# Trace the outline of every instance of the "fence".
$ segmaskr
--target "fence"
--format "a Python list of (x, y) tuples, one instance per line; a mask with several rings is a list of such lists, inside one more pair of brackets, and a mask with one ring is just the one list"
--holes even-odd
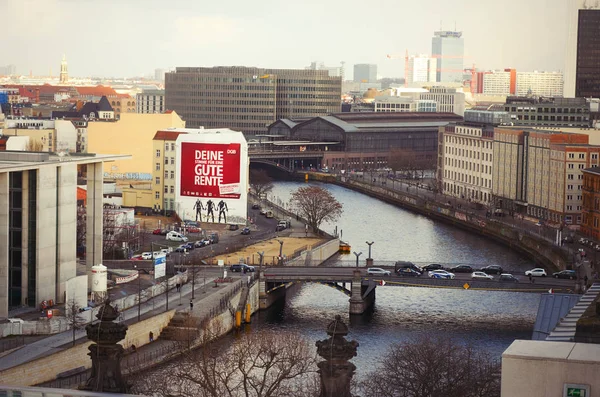
[(10, 350), (11, 350), (20, 346), (25, 345), (25, 338), (22, 334), (21, 336), (18, 336), (10, 338), (6, 338), (0, 339), (0, 353)]

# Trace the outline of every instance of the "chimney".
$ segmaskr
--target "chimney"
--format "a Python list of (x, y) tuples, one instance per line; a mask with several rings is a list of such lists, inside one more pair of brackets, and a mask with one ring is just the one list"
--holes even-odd
[(40, 103), (40, 95), (39, 88), (36, 88), (35, 91), (35, 103)]

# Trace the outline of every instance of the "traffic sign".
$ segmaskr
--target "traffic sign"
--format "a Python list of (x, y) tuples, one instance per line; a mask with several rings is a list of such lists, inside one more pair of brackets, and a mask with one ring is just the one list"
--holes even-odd
[(577, 384), (564, 384), (564, 386), (563, 397), (589, 397), (590, 387), (589, 385)]
[(464, 289), (467, 290), (471, 287), (470, 286), (468, 283), (465, 283), (463, 286)]

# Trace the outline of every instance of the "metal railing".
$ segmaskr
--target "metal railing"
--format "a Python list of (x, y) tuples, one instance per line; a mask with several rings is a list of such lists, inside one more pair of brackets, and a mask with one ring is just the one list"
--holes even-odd
[(25, 337), (24, 335), (20, 335), (18, 336), (2, 339), (0, 339), (0, 353), (17, 348), (26, 344)]

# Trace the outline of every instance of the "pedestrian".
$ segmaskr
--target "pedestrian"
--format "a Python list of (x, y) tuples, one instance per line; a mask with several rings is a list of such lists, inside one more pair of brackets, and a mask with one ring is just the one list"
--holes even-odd
[(533, 283), (533, 278), (531, 273), (528, 275), (530, 283)]
[(149, 342), (153, 342), (154, 340), (154, 336), (152, 331), (150, 331), (149, 334)]
[(193, 305), (193, 301), (194, 300), (190, 299), (190, 311), (194, 310), (193, 309), (194, 303)]
[(587, 286), (588, 282), (588, 278), (586, 274), (584, 277), (584, 285)]
[(180, 289), (180, 285), (178, 282), (176, 285), (176, 290), (178, 293)]

